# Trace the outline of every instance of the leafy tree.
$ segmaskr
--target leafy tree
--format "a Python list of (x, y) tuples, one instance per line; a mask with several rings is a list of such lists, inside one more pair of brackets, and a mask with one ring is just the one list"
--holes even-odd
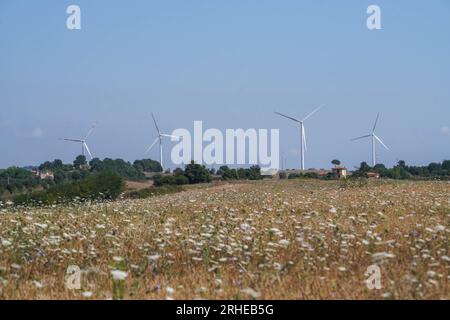
[(221, 166), (217, 172), (217, 174), (221, 176), (223, 180), (238, 180), (239, 178), (239, 176), (237, 170), (233, 169), (231, 169), (227, 166)]
[(187, 177), (183, 175), (179, 175), (175, 176), (169, 175), (156, 174), (153, 178), (155, 188), (156, 187), (161, 187), (167, 185), (184, 185), (189, 184), (189, 181)]
[(74, 199), (87, 200), (102, 200), (115, 199), (123, 192), (125, 185), (123, 179), (119, 176), (112, 173), (104, 172), (97, 174), (88, 176), (88, 177), (80, 181), (53, 186), (46, 190), (42, 191), (38, 191), (31, 193), (19, 195), (14, 198), (14, 203), (17, 205), (41, 204), (46, 205), (73, 201)]
[(359, 171), (360, 169), (360, 171), (365, 173), (370, 171), (371, 169), (371, 167), (366, 163), (368, 162), (362, 162), (360, 165)]
[(428, 170), (432, 176), (437, 176), (441, 175), (442, 171), (442, 165), (439, 163), (430, 163), (428, 166)]
[(398, 162), (398, 166), (404, 168), (406, 168), (406, 162), (403, 160), (399, 160)]
[(211, 180), (211, 175), (209, 171), (203, 166), (192, 161), (191, 163), (186, 166), (185, 171), (185, 175), (189, 181), (190, 184), (204, 183), (212, 181)]
[(133, 164), (134, 167), (138, 170), (144, 172), (160, 172), (164, 171), (160, 163), (154, 160), (150, 159), (145, 159), (141, 160), (136, 160)]
[(72, 170), (72, 166), (70, 165), (64, 165), (62, 161), (58, 159), (57, 159), (52, 162), (50, 162), (48, 161), (42, 164), (38, 167), (39, 171), (52, 171), (54, 172), (59, 170), (64, 171), (68, 171)]
[(319, 175), (315, 172), (306, 172), (305, 174), (304, 172), (304, 177), (311, 179), (318, 179), (319, 177)]
[(261, 174), (261, 168), (258, 166), (253, 166), (248, 169), (248, 175), (247, 175), (249, 180), (260, 180), (263, 178)]
[(390, 174), (387, 175), (389, 175), (394, 179), (407, 179), (411, 178), (412, 175), (409, 173), (403, 165), (396, 165), (391, 171), (390, 169)]
[(183, 169), (179, 168), (177, 168), (173, 171), (173, 175), (176, 176), (184, 175), (184, 173)]
[(341, 165), (341, 161), (336, 159), (333, 159), (331, 163), (336, 166), (337, 166)]
[(379, 174), (381, 178), (382, 177), (387, 177), (388, 175), (388, 170), (385, 166), (384, 164), (377, 164), (373, 167), (373, 171)]
[(174, 176), (175, 180), (175, 184), (178, 185), (185, 185), (189, 184), (189, 180), (186, 176), (182, 175), (178, 175)]
[(368, 162), (361, 162), (360, 167), (359, 169), (353, 172), (352, 177), (355, 178), (363, 177), (367, 177), (367, 173), (372, 169), (367, 163)]
[(238, 178), (241, 180), (245, 180), (249, 179), (249, 174), (248, 170), (247, 170), (243, 168), (239, 168), (238, 170), (237, 168)]
[(0, 185), (3, 189), (11, 193), (24, 191), (27, 189), (31, 189), (36, 187), (40, 184), (40, 179), (36, 176), (32, 174), (29, 170), (22, 168), (15, 167), (11, 167), (7, 169), (0, 170)]
[(90, 164), (90, 170), (92, 173), (107, 172), (113, 173), (118, 175), (123, 178), (131, 180), (135, 180), (137, 181), (145, 179), (143, 172), (138, 170), (128, 162), (124, 161), (125, 160), (119, 159), (114, 160), (107, 158), (102, 161), (98, 159), (93, 159)]
[(253, 166), (248, 169), (240, 168), (236, 170), (237, 169), (231, 169), (227, 166), (221, 166), (217, 172), (217, 174), (221, 176), (223, 180), (259, 180), (263, 178), (261, 174), (261, 170), (259, 166)]
[(450, 170), (450, 160), (444, 160), (442, 163), (442, 169), (445, 170)]
[(75, 168), (81, 168), (86, 165), (87, 165), (86, 157), (84, 155), (80, 155), (75, 159), (74, 163), (73, 163)]
[(103, 170), (103, 165), (102, 161), (98, 158), (95, 158), (91, 160), (89, 164), (90, 168), (90, 170), (95, 172), (99, 172)]
[(56, 184), (60, 184), (70, 182), (72, 174), (71, 172), (67, 172), (60, 170), (54, 172), (54, 181)]

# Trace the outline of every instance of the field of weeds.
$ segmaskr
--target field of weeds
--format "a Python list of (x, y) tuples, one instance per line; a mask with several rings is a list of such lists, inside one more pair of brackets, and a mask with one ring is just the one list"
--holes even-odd
[[(183, 192), (139, 200), (125, 200), (109, 203), (87, 204), (48, 208), (29, 208), (13, 209), (2, 203), (0, 213), (0, 299), (286, 299), (450, 299), (449, 284), (450, 184), (443, 182), (374, 182), (367, 185), (350, 185), (334, 181), (283, 180), (221, 185), (204, 188), (191, 188)], [(379, 266), (381, 288), (370, 290), (366, 283), (366, 271), (369, 266)], [(67, 278), (68, 266), (78, 266), (82, 272), (77, 273)], [(67, 285), (76, 288), (80, 278), (80, 289), (67, 289)]]

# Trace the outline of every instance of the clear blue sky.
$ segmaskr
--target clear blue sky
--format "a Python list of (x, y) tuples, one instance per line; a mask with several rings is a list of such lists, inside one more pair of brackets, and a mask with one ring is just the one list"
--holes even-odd
[[(401, 158), (412, 164), (424, 164), (450, 158), (450, 4), (447, 0), (418, 1), (404, 0), (285, 1), (249, 0), (106, 1), (76, 0), (0, 0), (0, 167), (35, 164), (57, 158), (69, 163), (80, 152), (77, 146), (58, 141), (58, 137), (82, 137), (94, 121), (98, 121), (98, 128), (88, 143), (96, 156), (132, 160), (145, 157), (144, 152), (153, 139), (155, 133), (149, 114), (154, 111), (164, 131), (180, 128), (192, 129), (193, 120), (203, 120), (205, 127), (224, 128), (281, 128), (281, 153), (288, 156), (288, 167), (298, 167), (298, 129), (290, 122), (274, 115), (273, 110), (301, 117), (320, 104), (326, 106), (306, 123), (309, 148), (306, 160), (306, 167), (329, 167), (332, 158), (339, 158), (349, 167), (371, 159), (369, 141), (350, 142), (350, 138), (369, 133), (377, 112), (382, 113), (377, 133), (393, 151), (379, 150), (379, 161), (391, 165)], [(82, 9), (82, 31), (66, 30), (66, 7), (77, 3)], [(372, 3), (382, 8), (382, 31), (369, 31), (366, 27), (366, 9)], [(156, 148), (150, 156), (159, 157)], [(166, 160), (171, 149), (166, 148)]]

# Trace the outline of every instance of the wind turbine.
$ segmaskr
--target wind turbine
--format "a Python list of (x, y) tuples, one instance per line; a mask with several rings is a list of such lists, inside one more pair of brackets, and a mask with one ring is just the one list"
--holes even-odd
[(304, 118), (302, 120), (298, 119), (276, 112), (274, 113), (276, 114), (291, 120), (299, 124), (300, 128), (301, 142), (301, 170), (305, 170), (305, 151), (307, 151), (306, 138), (306, 134), (305, 130), (304, 121), (308, 119), (322, 107), (318, 107), (310, 113)]
[(81, 145), (82, 151), (82, 155), (85, 156), (85, 150), (88, 153), (92, 161), (93, 157), (87, 144), (87, 140), (93, 132), (96, 126), (96, 123), (94, 123), (91, 127), (84, 139), (62, 139), (62, 140), (71, 142), (80, 143)]
[(161, 133), (154, 116), (155, 115), (151, 114), (156, 129), (158, 134), (154, 141), (153, 142), (147, 150), (146, 153), (149, 153), (150, 151), (159, 140), (160, 150), (160, 164), (164, 171), (163, 160), (163, 152), (162, 139), (163, 137), (170, 138), (178, 139), (182, 139), (182, 137), (181, 136), (177, 136)]
[(352, 139), (352, 141), (354, 141), (367, 138), (371, 138), (372, 142), (372, 163), (374, 167), (376, 164), (376, 140), (385, 148), (388, 150), (390, 150), (383, 142), (375, 133), (375, 130), (379, 119), (380, 113), (378, 113), (376, 119), (372, 132), (370, 134), (359, 137)]

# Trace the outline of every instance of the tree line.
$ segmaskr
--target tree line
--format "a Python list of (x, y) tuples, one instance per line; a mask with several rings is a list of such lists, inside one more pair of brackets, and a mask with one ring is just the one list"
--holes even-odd
[(123, 178), (122, 178), (116, 174), (108, 172), (104, 172), (91, 175), (80, 181), (76, 181), (59, 185), (54, 185), (44, 190), (37, 191), (16, 195), (13, 199), (14, 205), (49, 205), (61, 203), (72, 202), (75, 200), (81, 201), (96, 200), (114, 200), (125, 190), (125, 184)]
[[(152, 179), (155, 187), (133, 195), (138, 197), (165, 192), (179, 192), (179, 186), (211, 182), (213, 178), (225, 181), (242, 180), (263, 180), (260, 167), (256, 166), (234, 169), (224, 166), (215, 171), (193, 161), (184, 168), (177, 168), (171, 173), (163, 174), (161, 165), (156, 161), (150, 159), (136, 160), (133, 164), (121, 159), (112, 159), (106, 158), (102, 160), (96, 158), (88, 163), (85, 156), (78, 156), (72, 164), (65, 164), (60, 160), (48, 161), (34, 168), (20, 168), (16, 167), (0, 170), (0, 199), (11, 198), (20, 205), (27, 202), (48, 204), (75, 198), (86, 199), (116, 199), (124, 190), (124, 180), (142, 181)], [(445, 160), (440, 163), (433, 162), (426, 166), (408, 166), (405, 161), (401, 160), (391, 169), (382, 164), (378, 164), (372, 167), (365, 162), (361, 163), (358, 169), (352, 172), (351, 178), (369, 177), (369, 173), (377, 173), (381, 178), (400, 179), (450, 179), (450, 160)], [(331, 172), (324, 176), (319, 176), (317, 172), (302, 172), (288, 173), (284, 171), (279, 173), (281, 179), (312, 178), (331, 179), (335, 178)], [(53, 172), (53, 179), (42, 179), (31, 170), (42, 172)], [(339, 166), (340, 160), (333, 160), (332, 164)], [(166, 188), (159, 191), (153, 188)]]
[[(115, 174), (123, 179), (135, 181), (141, 181), (146, 179), (145, 173), (149, 173), (162, 172), (162, 168), (159, 162), (150, 159), (136, 160), (133, 164), (121, 159), (112, 159), (106, 158), (102, 160), (95, 158), (88, 163), (85, 156), (80, 155), (74, 160), (72, 164), (65, 164), (59, 159), (45, 162), (36, 167), (26, 168), (13, 167), (0, 170), (0, 196), (7, 194), (27, 193), (37, 189), (47, 189), (53, 186), (58, 185), (81, 181), (91, 175), (106, 172)], [(52, 179), (42, 179), (32, 171), (41, 173), (50, 172), (54, 175)]]
[(441, 163), (434, 162), (429, 164), (426, 166), (408, 166), (404, 160), (400, 160), (397, 164), (391, 168), (387, 168), (384, 164), (378, 164), (372, 167), (365, 162), (362, 162), (357, 170), (353, 172), (352, 177), (366, 177), (369, 172), (378, 173), (381, 178), (400, 179), (450, 179), (450, 160), (445, 160)]
[(155, 186), (174, 185), (182, 185), (203, 183), (207, 183), (211, 181), (213, 176), (215, 176), (225, 181), (240, 180), (260, 180), (264, 177), (261, 174), (261, 170), (259, 166), (254, 166), (247, 168), (232, 169), (227, 166), (222, 166), (216, 171), (213, 169), (207, 169), (205, 166), (192, 162), (183, 169), (179, 168), (175, 169), (172, 175), (164, 175), (158, 174), (153, 177), (154, 183)]

